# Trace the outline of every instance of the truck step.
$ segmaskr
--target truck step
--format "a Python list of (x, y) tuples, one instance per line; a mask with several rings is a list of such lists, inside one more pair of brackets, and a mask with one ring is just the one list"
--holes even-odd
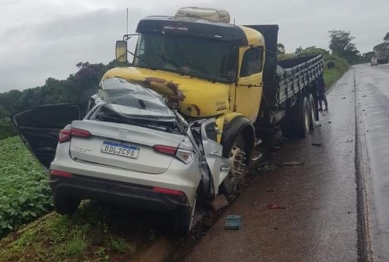
[(255, 143), (254, 148), (255, 148), (261, 145), (262, 144), (262, 140), (261, 139), (257, 139)]
[(252, 155), (251, 160), (253, 162), (255, 162), (259, 160), (263, 157), (263, 154), (254, 150)]

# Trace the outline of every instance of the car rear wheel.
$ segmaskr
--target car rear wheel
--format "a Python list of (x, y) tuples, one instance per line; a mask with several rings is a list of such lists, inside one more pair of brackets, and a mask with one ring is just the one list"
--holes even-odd
[(197, 200), (197, 196), (196, 196), (192, 207), (188, 207), (186, 208), (182, 211), (174, 215), (174, 231), (176, 235), (181, 236), (185, 236), (189, 235), (193, 227), (194, 217), (196, 206)]
[(57, 213), (63, 215), (70, 215), (74, 214), (77, 210), (80, 204), (81, 200), (72, 197), (67, 195), (58, 194), (54, 194), (54, 208)]

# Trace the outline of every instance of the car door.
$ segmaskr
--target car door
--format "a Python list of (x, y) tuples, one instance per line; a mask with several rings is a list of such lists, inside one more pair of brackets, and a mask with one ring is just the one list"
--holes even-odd
[(201, 128), (201, 138), (206, 161), (208, 165), (213, 178), (215, 188), (215, 192), (217, 195), (219, 186), (223, 181), (229, 173), (230, 169), (230, 163), (229, 159), (222, 158), (222, 153), (223, 149), (222, 145), (216, 142), (217, 134), (215, 122), (215, 119), (208, 119), (202, 123)]
[(30, 151), (37, 159), (47, 172), (48, 171), (50, 164), (54, 159), (60, 130), (70, 123), (74, 120), (82, 120), (83, 114), (81, 109), (78, 105), (62, 104), (56, 105), (46, 105), (34, 107), (11, 115), (11, 120), (16, 127), (23, 142)]

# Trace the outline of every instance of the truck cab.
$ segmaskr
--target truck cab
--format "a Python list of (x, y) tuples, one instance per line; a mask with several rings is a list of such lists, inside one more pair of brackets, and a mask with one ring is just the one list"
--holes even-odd
[[(248, 119), (251, 124), (255, 122), (258, 115), (263, 88), (262, 83), (262, 77), (265, 60), (265, 40), (261, 33), (249, 27), (239, 26), (229, 23), (229, 15), (225, 10), (199, 9), (179, 9), (175, 17), (157, 16), (152, 16), (142, 19), (137, 26), (138, 40), (132, 62), (128, 63), (127, 58), (127, 48), (126, 35), (123, 41), (117, 41), (117, 60), (131, 65), (128, 67), (118, 67), (107, 72), (102, 78), (121, 77), (130, 81), (136, 81), (148, 84), (150, 88), (168, 97), (172, 107), (176, 106), (179, 111), (188, 118), (198, 118), (217, 117), (218, 129), (223, 129), (224, 122), (232, 119), (237, 115), (243, 116)], [(211, 18), (209, 14), (218, 12), (221, 14)], [(221, 141), (220, 134), (217, 142)]]

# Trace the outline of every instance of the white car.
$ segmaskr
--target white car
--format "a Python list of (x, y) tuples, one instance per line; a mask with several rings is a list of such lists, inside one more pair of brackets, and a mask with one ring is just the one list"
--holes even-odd
[(82, 199), (92, 199), (124, 204), (164, 212), (175, 212), (174, 226), (177, 234), (187, 234), (191, 230), (196, 200), (211, 201), (218, 192), (218, 187), (230, 172), (230, 161), (222, 157), (222, 146), (215, 142), (217, 133), (214, 118), (188, 123), (176, 112), (168, 108), (161, 95), (140, 85), (118, 78), (102, 81), (101, 89), (88, 113), (83, 117), (80, 106), (65, 104), (39, 106), (13, 115), (12, 119), (26, 145), (36, 157), (49, 175), (49, 183), (54, 195), (55, 210), (60, 214), (73, 214), (77, 209)]

